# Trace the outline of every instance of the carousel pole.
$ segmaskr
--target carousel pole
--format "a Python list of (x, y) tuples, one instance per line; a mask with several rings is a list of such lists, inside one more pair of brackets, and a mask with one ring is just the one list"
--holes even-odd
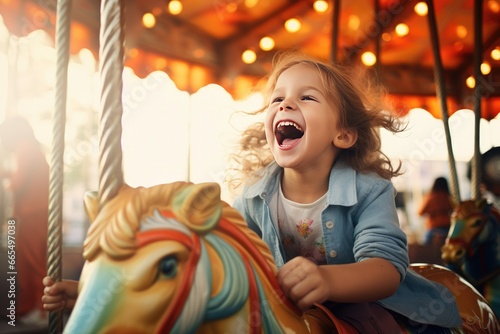
[(336, 63), (338, 60), (338, 44), (339, 26), (340, 4), (340, 0), (334, 0), (333, 2), (332, 21), (332, 38), (331, 42), (330, 61), (332, 63)]
[(123, 184), (121, 137), (122, 131), (121, 122), (123, 110), (121, 95), (123, 86), (122, 77), (124, 65), (124, 0), (102, 0), (101, 9), (99, 65), (101, 89), (100, 104), (99, 135), (99, 183), (98, 187), (99, 199), (99, 207), (101, 208), (116, 195)]
[[(62, 219), (63, 187), (64, 153), (65, 124), (66, 120), (67, 84), (67, 79), (69, 56), (70, 28), (71, 12), (71, 0), (59, 0), (57, 4), (56, 39), (56, 50), (57, 54), (56, 67), (56, 91), (51, 159), (49, 190), (48, 243), (47, 254), (47, 261), (48, 275), (56, 282), (61, 280), (62, 272)], [(60, 333), (62, 330), (62, 311), (57, 312), (51, 312), (49, 315), (49, 333)]]
[(443, 67), (440, 54), (440, 48), (437, 25), (435, 15), (433, 0), (427, 0), (428, 10), (428, 20), (433, 54), (434, 56), (434, 75), (436, 83), (436, 94), (440, 103), (445, 132), (450, 170), (450, 184), (453, 198), (455, 202), (460, 204), (461, 200), (455, 160), (451, 140), (451, 135), (449, 125), (449, 116), (446, 99), (446, 92), (444, 80)]
[(474, 96), (474, 114), (475, 118), (474, 129), (474, 154), (471, 163), (471, 198), (478, 201), (481, 197), (480, 190), (480, 185), (482, 177), (480, 143), (480, 130), (481, 108), (482, 75), (481, 71), (482, 55), (482, 16), (483, 0), (475, 0), (474, 3), (474, 74), (475, 81)]

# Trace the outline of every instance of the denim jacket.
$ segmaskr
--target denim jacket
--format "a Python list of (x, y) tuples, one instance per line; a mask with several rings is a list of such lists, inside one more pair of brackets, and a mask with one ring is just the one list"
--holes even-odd
[[(406, 236), (400, 228), (394, 201), (395, 190), (391, 182), (376, 175), (359, 173), (352, 168), (340, 156), (332, 168), (329, 180), (329, 190), (327, 194), (327, 206), (322, 213), (322, 222), (325, 244), (325, 254), (328, 264), (342, 264), (351, 263), (374, 257), (387, 259), (394, 265), (401, 275), (401, 283), (397, 291), (391, 296), (378, 302), (386, 308), (403, 315), (418, 323), (438, 325), (444, 327), (457, 327), (462, 323), (454, 297), (446, 287), (426, 279), (408, 268), (409, 263)], [(273, 222), (269, 204), (270, 199), (278, 190), (282, 169), (275, 162), (264, 169), (261, 179), (245, 189), (243, 195), (235, 199), (233, 205), (243, 215), (249, 227), (259, 235), (268, 245), (279, 269), (287, 260), (279, 235), (277, 224)]]

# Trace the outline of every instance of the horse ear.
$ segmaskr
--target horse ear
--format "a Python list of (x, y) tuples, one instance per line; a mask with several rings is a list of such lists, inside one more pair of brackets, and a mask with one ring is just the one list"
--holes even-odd
[(177, 217), (187, 226), (191, 229), (200, 233), (208, 233), (218, 222), (222, 213), (221, 196), (221, 190), (219, 184), (215, 183), (206, 183), (194, 184), (184, 189), (174, 197), (172, 208)]
[(89, 191), (85, 193), (84, 198), (84, 204), (87, 215), (89, 218), (91, 222), (93, 222), (98, 214), (99, 208), (98, 193), (95, 191)]

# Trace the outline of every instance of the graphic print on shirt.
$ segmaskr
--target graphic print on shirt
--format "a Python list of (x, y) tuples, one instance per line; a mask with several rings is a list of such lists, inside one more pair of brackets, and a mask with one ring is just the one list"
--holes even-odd
[(288, 260), (297, 256), (302, 256), (318, 264), (325, 264), (325, 255), (324, 238), (321, 229), (315, 229), (314, 219), (308, 218), (304, 218), (293, 224), (286, 224), (282, 219), (278, 219), (278, 225), (281, 241), (284, 247)]
[(302, 220), (298, 222), (300, 223), (296, 224), (296, 226), (297, 232), (305, 239), (307, 239), (313, 231), (311, 227), (309, 227), (313, 224), (313, 220), (311, 219), (305, 218)]

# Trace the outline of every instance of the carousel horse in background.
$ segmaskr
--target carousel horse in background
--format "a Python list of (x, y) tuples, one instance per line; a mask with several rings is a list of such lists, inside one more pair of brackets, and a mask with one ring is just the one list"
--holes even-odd
[(500, 318), (500, 214), (498, 208), (484, 200), (468, 200), (460, 203), (452, 215), (450, 230), (442, 250), (442, 258), (449, 268), (457, 272), (472, 284), (482, 294), (492, 307), (496, 315)]
[[(185, 181), (145, 188), (133, 188), (123, 185), (116, 196), (99, 209), (97, 197), (89, 194), (85, 200), (88, 215), (92, 223), (84, 244), (84, 256), (87, 260), (81, 275), (78, 300), (65, 329), (65, 333), (310, 333), (357, 333), (354, 329), (320, 305), (303, 312), (297, 309), (284, 295), (275, 277), (277, 269), (267, 245), (247, 227), (243, 218), (236, 210), (220, 199), (220, 187), (217, 183), (194, 184)], [(457, 300), (465, 331), (469, 333), (500, 333), (500, 327), (487, 302), (472, 286), (447, 268), (430, 265), (416, 265), (414, 270), (449, 287)], [(401, 323), (402, 333), (417, 333), (420, 327), (413, 331), (408, 324)]]

